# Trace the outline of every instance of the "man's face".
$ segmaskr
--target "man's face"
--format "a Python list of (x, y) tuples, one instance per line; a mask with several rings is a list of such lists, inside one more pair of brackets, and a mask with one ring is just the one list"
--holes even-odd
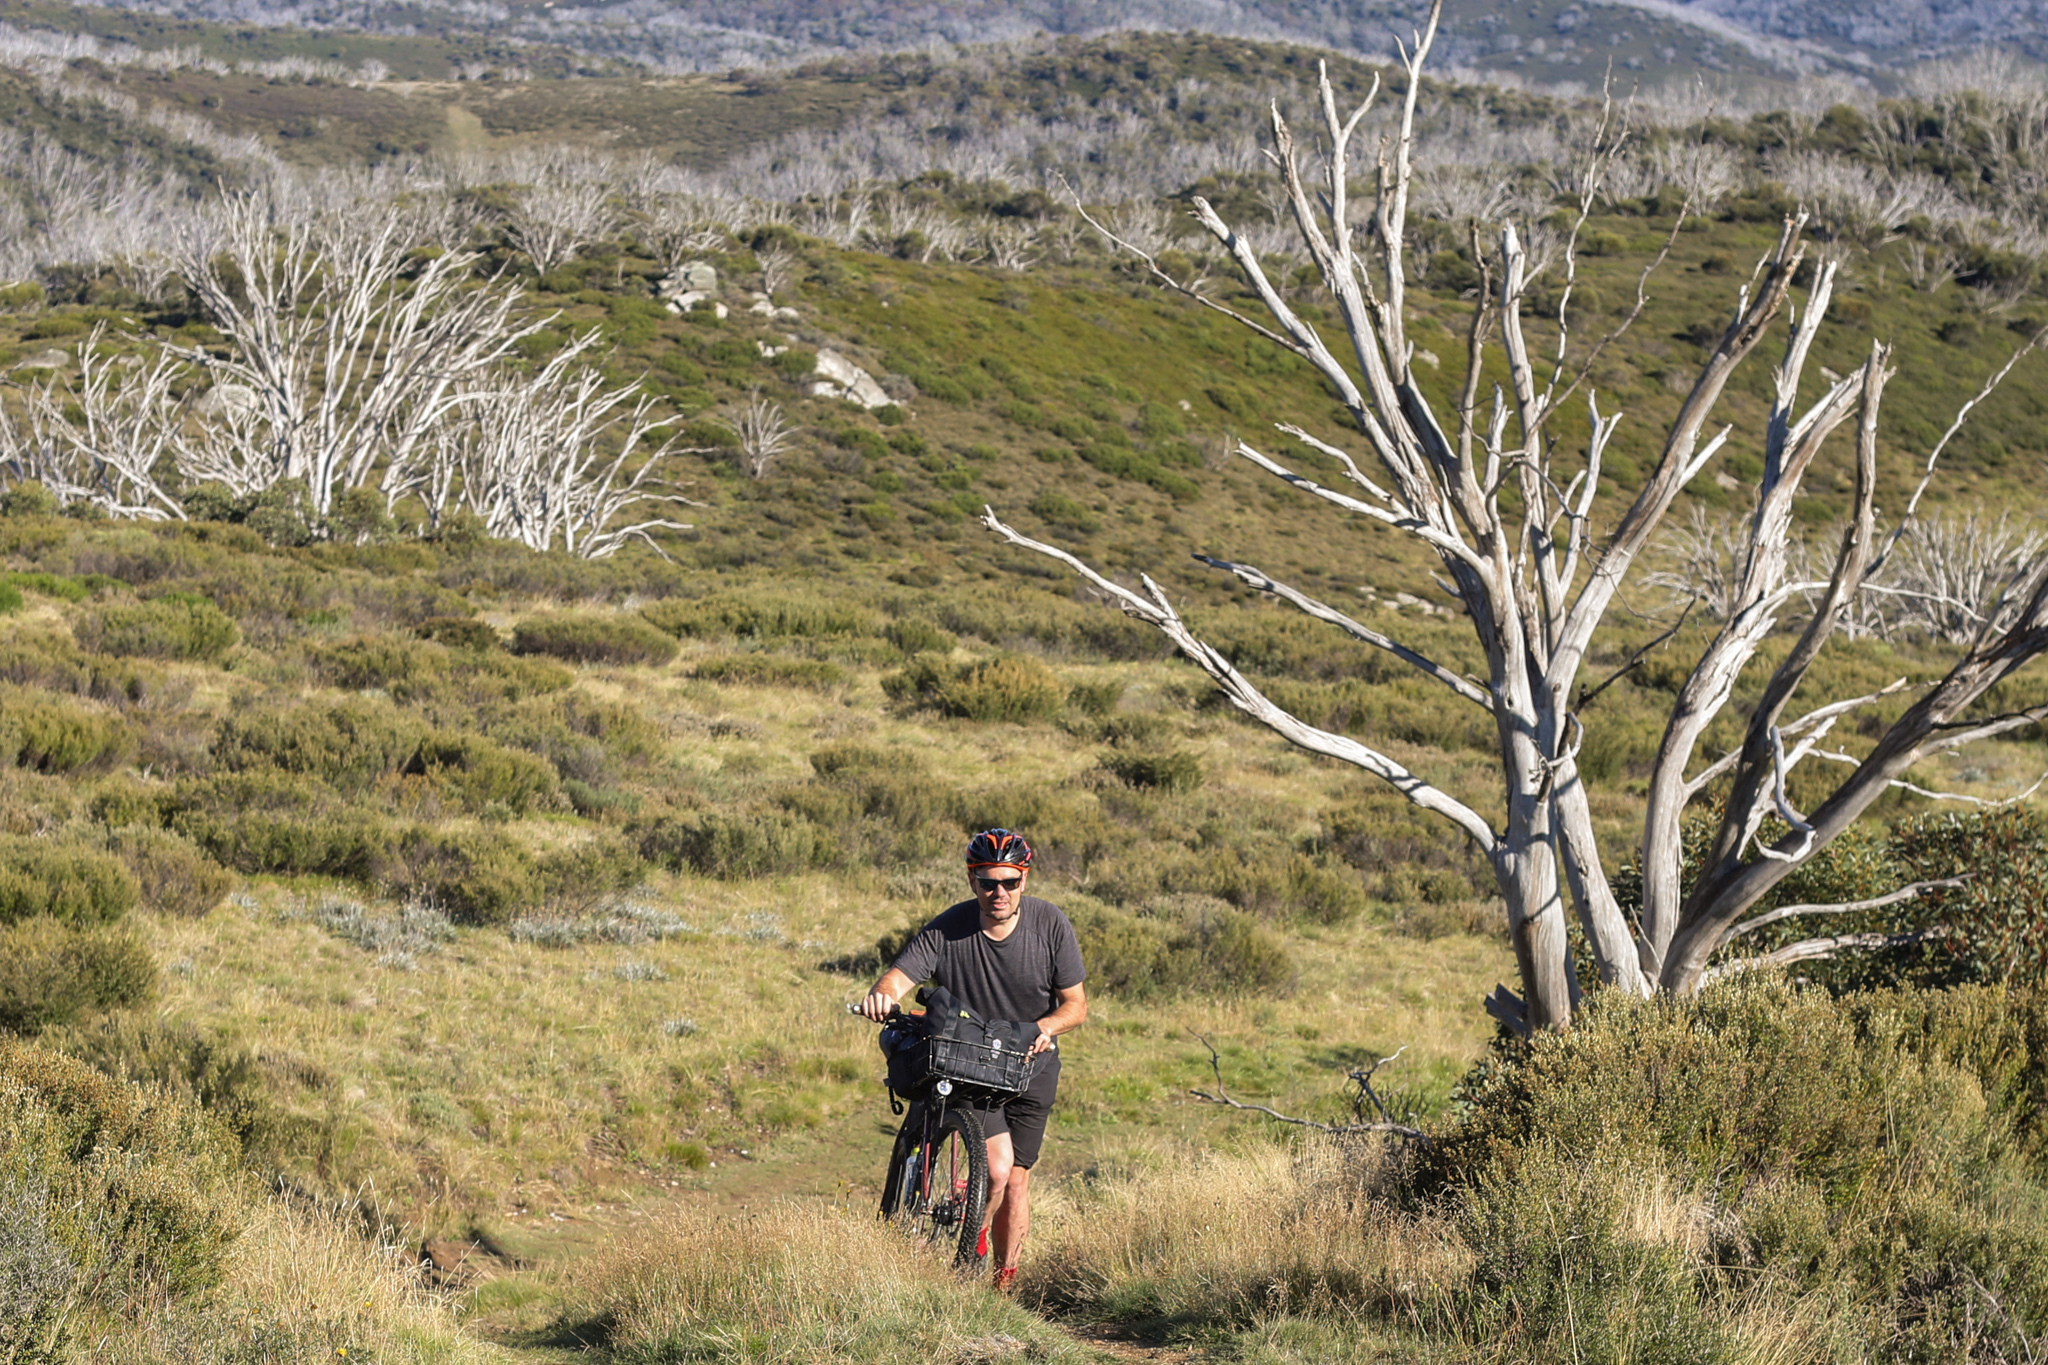
[(976, 869), (970, 872), (970, 881), (982, 914), (989, 919), (999, 922), (1012, 918), (1017, 912), (1028, 873), (1012, 867), (997, 866)]

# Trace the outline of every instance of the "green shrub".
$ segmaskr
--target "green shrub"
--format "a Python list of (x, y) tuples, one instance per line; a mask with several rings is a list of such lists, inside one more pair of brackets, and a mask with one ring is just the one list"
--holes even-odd
[(465, 810), (476, 813), (496, 804), (517, 815), (552, 802), (557, 788), (555, 771), (550, 764), (530, 754), (505, 748), (476, 734), (448, 731), (427, 735), (405, 770), (426, 776), (459, 800)]
[(84, 927), (109, 923), (125, 915), (136, 903), (140, 892), (135, 876), (114, 856), (78, 844), (28, 837), (0, 836), (0, 924), (12, 924), (43, 915), (62, 923)]
[(486, 652), (469, 652), (451, 660), (451, 675), (474, 700), (521, 701), (564, 691), (574, 685), (575, 677), (573, 671), (559, 663), (537, 656), (521, 657), (494, 650)]
[(333, 687), (356, 691), (381, 689), (401, 703), (428, 697), (446, 680), (449, 665), (448, 650), (438, 644), (396, 636), (382, 635), (357, 638), (309, 649), (308, 662), (319, 677)]
[(69, 1023), (90, 1012), (138, 1004), (152, 996), (156, 980), (156, 967), (146, 948), (131, 935), (101, 928), (81, 929), (44, 915), (0, 926), (0, 1028), (28, 1034)]
[(503, 648), (504, 641), (495, 628), (484, 621), (460, 616), (434, 616), (420, 622), (414, 628), (415, 634), (422, 638), (451, 648), (481, 651)]
[(109, 847), (136, 879), (142, 904), (157, 912), (182, 917), (199, 917), (214, 909), (233, 887), (236, 878), (183, 837), (162, 830), (132, 827), (118, 830), (109, 838)]
[(641, 855), (650, 862), (676, 870), (688, 870), (725, 879), (791, 874), (831, 864), (833, 852), (822, 831), (809, 821), (779, 810), (758, 809), (750, 811), (702, 812), (658, 820), (637, 830)]
[(191, 594), (175, 593), (145, 601), (130, 603), (110, 603), (82, 614), (75, 625), (75, 635), (85, 649), (106, 654), (180, 660), (214, 661), (237, 643), (240, 635), (233, 621), (209, 600)]
[(1108, 716), (1115, 711), (1125, 690), (1124, 681), (1114, 679), (1097, 683), (1080, 683), (1073, 686), (1068, 693), (1067, 704), (1069, 709), (1088, 716), (1101, 717)]
[(67, 602), (76, 603), (86, 600), (97, 586), (115, 586), (115, 581), (92, 576), (81, 578), (43, 572), (15, 572), (0, 575), (0, 582), (16, 588)]
[(1294, 967), (1279, 937), (1251, 916), (1219, 902), (1194, 898), (1194, 904), (1156, 916), (1134, 916), (1082, 896), (1062, 901), (1079, 937), (1091, 989), (1132, 998), (1194, 994), (1221, 995), (1266, 994), (1284, 987), (1293, 979)]
[(20, 611), (24, 605), (24, 600), (20, 590), (10, 583), (0, 581), (0, 615), (5, 615)]
[(246, 874), (320, 875), (357, 880), (370, 880), (396, 834), (380, 815), (345, 802), (332, 790), (317, 781), (264, 767), (180, 781), (162, 806), (166, 826), (187, 838), (217, 862)]
[(1011, 656), (956, 666), (929, 656), (919, 656), (902, 671), (883, 679), (883, 688), (894, 700), (949, 715), (984, 721), (1023, 721), (1051, 718), (1065, 705), (1067, 690), (1048, 666), (1026, 656)]
[(831, 662), (760, 653), (715, 656), (700, 662), (691, 670), (693, 677), (720, 684), (827, 690), (848, 685), (853, 680), (844, 668)]
[(1028, 509), (1043, 521), (1083, 534), (1095, 532), (1101, 528), (1101, 520), (1091, 509), (1071, 496), (1054, 489), (1045, 489), (1033, 497)]
[(1328, 924), (1344, 922), (1364, 910), (1366, 899), (1362, 881), (1347, 868), (1331, 867), (1304, 853), (1252, 850), (1219, 841), (1208, 846), (1145, 854), (1120, 849), (1091, 866), (1096, 891), (1106, 899), (1128, 905), (1142, 904), (1162, 893), (1213, 896), (1256, 915), (1275, 920)]
[(565, 848), (553, 850), (536, 860), (536, 879), (543, 897), (551, 903), (584, 909), (615, 893), (636, 885), (645, 874), (646, 864), (633, 840), (608, 831), (585, 842)]
[(12, 517), (47, 517), (57, 515), (59, 505), (55, 496), (38, 480), (21, 480), (10, 485), (0, 496), (0, 513)]
[(623, 617), (563, 616), (525, 621), (515, 628), (511, 648), (518, 655), (542, 655), (576, 663), (595, 663), (619, 665), (663, 665), (673, 660), (678, 648), (673, 638), (641, 621)]
[[(237, 1145), (219, 1125), (196, 1109), (107, 1076), (84, 1063), (26, 1041), (0, 1040), (0, 1191), (45, 1194), (36, 1204), (34, 1230), (62, 1256), (76, 1300), (106, 1313), (199, 1293), (218, 1283), (246, 1196)], [(0, 1341), (18, 1350), (22, 1321), (0, 1322)], [(89, 1317), (74, 1313), (64, 1325), (67, 1331), (85, 1325)], [(43, 1359), (32, 1349), (14, 1359)]]
[(254, 710), (232, 715), (223, 720), (210, 747), (215, 759), (230, 772), (243, 772), (265, 767), (321, 779), (343, 787), (363, 787), (406, 766), (417, 753), (425, 733), (422, 724), (385, 703), (368, 699), (351, 699), (332, 703), (310, 702), (280, 710)]
[(891, 623), (884, 632), (884, 638), (904, 655), (914, 655), (922, 653), (949, 653), (955, 648), (957, 641), (952, 635), (929, 622), (918, 618), (905, 618)]
[(68, 699), (22, 688), (0, 686), (0, 765), (20, 766), (44, 773), (65, 774), (112, 766), (134, 752), (135, 736), (130, 727), (119, 718)]
[(1758, 972), (1715, 985), (1694, 1000), (1638, 1000), (1613, 991), (1597, 996), (1569, 1031), (1502, 1047), (1467, 1080), (1461, 1116), (1415, 1155), (1414, 1193), (1451, 1201), (1478, 1264), (1463, 1310), (1474, 1334), (1526, 1333), (1534, 1358), (1592, 1339), (1613, 1359), (1634, 1315), (1632, 1359), (1735, 1360), (1698, 1309), (1736, 1309), (1760, 1292), (1787, 1306), (1813, 1294), (1857, 1309), (1838, 1318), (1859, 1359), (1955, 1359), (1954, 1342), (1991, 1292), (2006, 1315), (1977, 1329), (1981, 1359), (2014, 1359), (2017, 1326), (2048, 1315), (2048, 1229), (2040, 1184), (2012, 1143), (2010, 1124), (2039, 1103), (2043, 1060), (2035, 1049), (2048, 1034), (2040, 997), (1970, 988), (1931, 1008), (1931, 992), (1894, 992), (1842, 1000)]
[(724, 635), (758, 639), (790, 637), (811, 638), (851, 635), (880, 635), (882, 623), (868, 612), (813, 598), (801, 599), (777, 596), (723, 595), (692, 601), (670, 599), (645, 606), (640, 614), (661, 630), (682, 639)]
[(1204, 775), (1200, 762), (1193, 754), (1178, 750), (1164, 753), (1145, 753), (1114, 751), (1101, 756), (1100, 767), (1128, 786), (1182, 793), (1193, 791), (1202, 786)]
[(458, 923), (477, 925), (502, 924), (541, 901), (543, 890), (530, 855), (496, 834), (412, 827), (376, 853), (376, 878), (394, 897), (411, 898), (439, 907)]

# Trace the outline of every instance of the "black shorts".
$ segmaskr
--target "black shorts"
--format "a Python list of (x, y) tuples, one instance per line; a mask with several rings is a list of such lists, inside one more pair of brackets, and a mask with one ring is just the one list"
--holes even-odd
[(987, 1107), (970, 1106), (980, 1116), (986, 1138), (1006, 1132), (1012, 1136), (1015, 1166), (1027, 1169), (1036, 1164), (1041, 1151), (1058, 1084), (1060, 1068), (1056, 1060), (1053, 1065), (1038, 1069), (1026, 1090), (1008, 1099), (996, 1102)]

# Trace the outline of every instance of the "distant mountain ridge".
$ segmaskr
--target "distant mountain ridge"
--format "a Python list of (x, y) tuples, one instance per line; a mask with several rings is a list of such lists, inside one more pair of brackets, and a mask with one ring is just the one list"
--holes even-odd
[(2015, 46), (2036, 59), (2048, 58), (2048, 0), (1887, 0), (1874, 4), (1866, 0), (1648, 0), (1618, 0), (1652, 12), (1710, 15), (1764, 36), (1819, 44), (1891, 65), (1990, 46)]
[[(1368, 58), (1384, 57), (1426, 17), (1429, 0), (890, 0), (632, 0), (579, 4), (548, 0), (102, 0), (108, 8), (218, 24), (444, 38), (475, 38), (560, 48), (677, 74), (788, 66), (854, 52), (897, 51), (1129, 30), (1192, 31), (1257, 41), (1296, 43)], [(1824, 72), (1890, 79), (1890, 69), (1983, 47), (2048, 62), (2048, 0), (1450, 0), (1434, 65), (1439, 72), (1515, 73), (1533, 84), (1595, 86), (1609, 69), (1653, 84), (1697, 75), (1781, 83)]]

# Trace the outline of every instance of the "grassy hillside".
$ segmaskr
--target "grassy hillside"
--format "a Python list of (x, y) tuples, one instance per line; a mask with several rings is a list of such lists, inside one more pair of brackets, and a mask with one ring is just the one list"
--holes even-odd
[[(1704, 1006), (1606, 1014), (1558, 1051), (1498, 1049), (1476, 1002), (1511, 969), (1489, 875), (1460, 840), (1352, 770), (1303, 757), (1234, 717), (1146, 633), (975, 525), (982, 506), (1128, 580), (1147, 571), (1270, 696), (1495, 812), (1491, 730), (1397, 670), (1188, 559), (1194, 551), (1253, 563), (1466, 671), (1478, 663), (1426, 560), (1227, 458), (1240, 437), (1327, 479), (1335, 464), (1287, 446), (1275, 420), (1340, 439), (1343, 419), (1312, 374), (1108, 254), (1040, 189), (934, 172), (761, 209), (704, 240), (717, 297), (672, 313), (647, 202), (565, 266), (539, 274), (503, 230), (518, 184), (469, 183), (453, 192), (483, 276), (518, 283), (542, 329), (520, 346), (528, 368), (594, 328), (608, 379), (639, 384), (676, 423), (693, 528), (600, 563), (523, 551), (458, 518), (428, 533), (417, 505), (319, 526), (291, 498), (188, 489), (192, 521), (125, 525), (57, 512), (13, 480), (0, 503), (0, 1025), (166, 1095), (215, 1188), (176, 1191), (206, 1273), (163, 1290), (189, 1316), (152, 1338), (135, 1296), (93, 1305), (148, 1360), (266, 1349), (460, 1360), (472, 1346), (311, 1210), (353, 1200), (497, 1328), (601, 1341), (621, 1359), (713, 1359), (759, 1337), (800, 1358), (882, 1358), (898, 1325), (938, 1357), (1083, 1351), (1045, 1320), (1108, 1322), (1247, 1359), (1556, 1359), (1584, 1329), (1598, 1359), (2014, 1358), (2038, 1319), (2041, 1006), (2022, 989), (1829, 1000), (1768, 984)], [(959, 895), (962, 835), (1000, 822), (1046, 850), (1036, 885), (1079, 924), (1095, 993), (1047, 1161), (1047, 1234), (1023, 1315), (909, 1262), (857, 1293), (821, 1292), (798, 1239), (859, 1245), (890, 1132), (870, 1030), (843, 1013), (909, 928)], [(710, 163), (785, 130), (851, 125), (880, 107), (1026, 122), (1174, 96), (1192, 121), (1263, 83), (1298, 88), (1312, 54), (1204, 38), (1068, 43), (1010, 67), (850, 61), (763, 81), (350, 83), (189, 67), (81, 66), (73, 78), (194, 108), (315, 164), (635, 125), (647, 147)], [(1976, 245), (1952, 278), (1916, 288), (1918, 225), (1849, 258), (1811, 381), (1858, 365), (1875, 338), (1898, 346), (1880, 458), (1890, 513), (1962, 401), (2048, 318), (2029, 259)], [(1640, 486), (1667, 420), (1790, 202), (1762, 181), (1679, 233), (1642, 316), (1590, 376), (1603, 413), (1629, 413), (1604, 465), (1605, 518)], [(0, 388), (71, 382), (81, 347), (224, 346), (181, 289), (80, 267), (0, 292)], [(1671, 697), (1713, 625), (1695, 620), (1591, 705), (1582, 765), (1618, 867)], [(1949, 451), (1929, 509), (2039, 514), (2044, 356), (2033, 354)], [(1281, 1153), (1266, 1123), (1202, 1103), (1212, 1043), (1232, 1094), (1329, 1121), (1346, 1116), (1345, 1072), (1404, 1048), (1381, 1093), (1442, 1143), (1425, 1154)], [(1578, 347), (1620, 322), (1676, 204), (1620, 195), (1587, 225), (1569, 320)], [(1433, 399), (1461, 385), (1469, 250), (1435, 220), (1417, 223), (1413, 339)], [(1736, 433), (1674, 517), (1739, 517), (1759, 472), (1769, 372), (1742, 374), (1721, 410)], [(1952, 650), (1905, 632), (1849, 643), (1812, 677), (1831, 696), (1937, 673)], [(39, 134), (105, 160), (132, 131), (119, 109), (20, 82), (18, 105)], [(1941, 786), (1992, 801), (2023, 790), (2044, 765), (2039, 727), (1960, 752)], [(358, 1320), (294, 1299), (277, 1322), (235, 1316), (314, 1260), (376, 1307)], [(26, 1052), (6, 1068), (57, 1080), (3, 1095), (31, 1127), (72, 1088), (121, 1113), (134, 1094)], [(1518, 94), (1445, 88), (1445, 121), (1547, 127), (1562, 107)], [(1676, 615), (1664, 591), (1641, 588), (1588, 665), (1603, 679)], [(1034, 229), (1022, 269), (944, 261), (929, 232)], [(749, 401), (777, 406), (797, 433), (789, 450), (749, 478), (737, 426)], [(824, 348), (869, 369), (893, 401), (872, 411), (811, 392)], [(1824, 543), (1850, 489), (1840, 447), (1823, 453), (1797, 514)], [(142, 150), (194, 183), (237, 172), (215, 145), (166, 136)], [(2010, 964), (1882, 958), (1830, 985), (1990, 973)], [(1873, 834), (1784, 898), (1899, 870)], [(1165, 222), (1161, 261), (1250, 306), (1180, 224)], [(1268, 216), (1252, 180), (1219, 172), (1192, 186), (1239, 222)], [(1793, 135), (1768, 115), (1706, 130), (1756, 160)], [(1761, 1075), (1779, 1086), (1761, 1127), (1690, 1098), (1749, 1094)], [(1588, 1118), (1615, 1086), (1640, 1099), (1625, 1133)], [(1853, 119), (1830, 115), (1796, 136), (1861, 147)], [(902, 226), (852, 249), (846, 219), (870, 210)], [(1554, 1217), (1555, 1259), (1504, 1234)], [(2048, 694), (2037, 667), (1994, 700), (2029, 707)], [(1878, 810), (1885, 822), (1940, 809), (1901, 791)], [(1617, 1172), (1547, 1206), (1567, 1171)], [(1931, 137), (1926, 161), (1961, 179), (1967, 163)], [(2020, 840), (2012, 884), (2030, 886), (2040, 850)], [(67, 1224), (74, 1258), (114, 1254)], [(2009, 1316), (1986, 1326), (1973, 1283)]]

